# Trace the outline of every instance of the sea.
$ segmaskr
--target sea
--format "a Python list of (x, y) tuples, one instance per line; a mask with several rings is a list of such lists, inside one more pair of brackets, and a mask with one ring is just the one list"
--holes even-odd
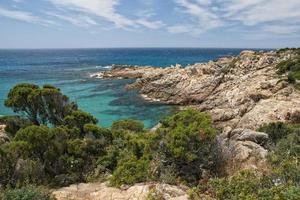
[(135, 81), (130, 79), (106, 80), (91, 77), (91, 74), (110, 69), (112, 65), (134, 65), (162, 67), (179, 64), (185, 66), (189, 64), (205, 62), (211, 60), (215, 60), (221, 57), (238, 55), (243, 49), (198, 48), (109, 48), (105, 49), (13, 49), (0, 49), (0, 115), (14, 115), (11, 109), (4, 107), (4, 102), (10, 89), (15, 85), (19, 83), (51, 84), (57, 87), (73, 101), (77, 103), (81, 109), (94, 115), (99, 121), (99, 125), (103, 127), (109, 127), (114, 121), (122, 119), (134, 119), (144, 121), (145, 127), (150, 128), (157, 124), (160, 120), (176, 111), (176, 106), (163, 104), (158, 102), (149, 102), (140, 97), (137, 91), (128, 91), (124, 87), (128, 84)]

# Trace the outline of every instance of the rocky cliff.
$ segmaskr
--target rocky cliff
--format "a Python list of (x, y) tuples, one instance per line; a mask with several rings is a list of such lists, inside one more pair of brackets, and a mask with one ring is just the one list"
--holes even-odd
[(292, 58), (297, 55), (292, 51), (277, 51), (263, 52), (243, 51), (239, 56), (233, 57), (227, 57), (205, 63), (200, 63), (191, 65), (184, 67), (178, 65), (165, 68), (129, 66), (117, 66), (103, 73), (103, 78), (133, 78), (137, 79), (135, 83), (127, 86), (128, 89), (138, 89), (143, 97), (150, 100), (187, 107), (191, 106), (199, 110), (210, 113), (217, 127), (224, 128), (228, 126), (232, 128), (243, 128), (256, 129), (265, 123), (276, 121), (290, 121), (300, 112), (300, 93), (290, 84), (286, 80), (285, 76), (278, 75), (276, 65), (282, 61)]

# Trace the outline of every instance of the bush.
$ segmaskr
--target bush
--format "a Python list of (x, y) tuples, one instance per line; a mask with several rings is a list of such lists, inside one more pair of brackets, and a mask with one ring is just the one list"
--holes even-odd
[(284, 200), (297, 200), (299, 196), (300, 188), (299, 186), (286, 184), (287, 185), (274, 184), (271, 177), (265, 177), (257, 174), (253, 171), (246, 171), (248, 170), (240, 172), (239, 174), (230, 177), (217, 179), (213, 179), (209, 180), (206, 184), (199, 184), (198, 188), (193, 188), (190, 193), (190, 197), (194, 200), (203, 199), (198, 197), (200, 197), (204, 194), (214, 198), (214, 199), (231, 200), (237, 200), (241, 199), (254, 200), (258, 199), (271, 200), (277, 199)]
[(129, 185), (131, 185), (137, 183), (146, 181), (148, 176), (149, 162), (149, 160), (143, 158), (139, 159), (135, 158), (137, 157), (133, 155), (129, 155), (119, 161), (116, 169), (113, 173), (113, 175), (110, 181), (111, 184), (118, 187), (124, 184)]
[(282, 199), (291, 200), (298, 200), (300, 196), (300, 187), (298, 186), (292, 186), (285, 188), (281, 193)]
[(158, 136), (156, 153), (155, 155), (156, 159), (154, 160), (156, 167), (158, 165), (156, 174), (160, 175), (159, 180), (163, 176), (165, 169), (169, 168), (170, 171), (174, 171), (178, 174), (178, 178), (190, 185), (194, 184), (205, 176), (214, 174), (217, 170), (216, 147), (215, 131), (212, 127), (211, 119), (207, 114), (192, 110), (187, 110), (166, 118), (162, 122), (162, 126), (157, 131)]
[(270, 157), (270, 160), (274, 170), (273, 171), (273, 172), (277, 178), (278, 176), (282, 183), (300, 183), (300, 165), (299, 161), (300, 155), (300, 136), (299, 132), (295, 132), (280, 140), (276, 146)]
[(32, 125), (32, 124), (29, 120), (21, 118), (22, 117), (16, 116), (6, 116), (1, 118), (1, 123), (6, 124), (5, 131), (9, 133), (13, 136), (14, 136), (19, 129), (24, 128), (28, 126)]
[(144, 124), (142, 122), (135, 120), (130, 119), (126, 119), (124, 120), (120, 120), (113, 123), (111, 129), (113, 131), (126, 131), (139, 132), (143, 132), (144, 128)]
[(9, 189), (5, 191), (2, 197), (2, 200), (55, 200), (53, 196), (52, 198), (51, 196), (48, 192), (44, 191), (41, 190), (33, 186), (26, 186), (28, 187), (23, 187), (19, 189)]
[(40, 185), (46, 183), (46, 178), (44, 166), (42, 166), (41, 162), (40, 162), (36, 160), (21, 160), (21, 159), (17, 161), (18, 168), (14, 173), (14, 177), (13, 177), (16, 181), (14, 184), (14, 185), (23, 186), (27, 185), (29, 183)]
[(85, 124), (83, 129), (86, 135), (92, 136), (96, 139), (98, 139), (103, 140), (106, 144), (110, 144), (112, 141), (112, 134), (110, 129), (104, 128), (99, 127), (93, 124)]
[(64, 125), (65, 125), (70, 128), (72, 128), (77, 127), (81, 132), (81, 137), (84, 137), (84, 125), (87, 124), (95, 124), (99, 121), (90, 114), (82, 111), (77, 110), (79, 111), (74, 111), (69, 115), (64, 118)]
[(289, 72), (291, 73), (288, 73), (287, 79), (289, 83), (293, 84), (296, 83), (296, 78), (295, 78), (293, 73)]
[(14, 172), (15, 160), (10, 156), (8, 152), (7, 152), (1, 148), (0, 149), (0, 184), (0, 188), (2, 184), (3, 185), (5, 186), (9, 184), (13, 181), (12, 179)]
[(293, 132), (293, 128), (290, 126), (282, 122), (275, 122), (271, 123), (264, 125), (258, 129), (258, 131), (267, 133), (272, 144), (276, 144), (279, 140), (285, 137)]
[(279, 75), (280, 74), (282, 74), (286, 72), (291, 70), (291, 67), (295, 65), (296, 64), (295, 61), (291, 60), (288, 60), (280, 62), (277, 66)]

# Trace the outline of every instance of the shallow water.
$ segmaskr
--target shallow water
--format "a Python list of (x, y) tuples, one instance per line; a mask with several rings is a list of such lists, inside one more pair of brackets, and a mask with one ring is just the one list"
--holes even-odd
[(123, 87), (135, 80), (103, 80), (90, 77), (90, 74), (103, 70), (107, 70), (112, 64), (143, 65), (149, 65), (161, 67), (178, 64), (186, 65), (198, 62), (204, 62), (216, 59), (220, 57), (239, 54), (242, 49), (200, 49), (190, 48), (170, 49), (166, 48), (160, 49), (123, 49), (69, 49), (29, 50), (0, 50), (0, 115), (9, 115), (14, 114), (8, 108), (4, 107), (3, 103), (9, 90), (16, 84), (22, 82), (26, 82), (35, 83), (41, 85), (46, 83), (54, 85), (61, 88), (62, 92), (69, 96), (72, 100), (77, 102), (82, 110), (89, 112), (99, 119), (99, 125), (106, 127), (110, 126), (113, 121), (126, 118), (138, 119), (144, 122), (146, 127), (151, 127), (157, 123), (163, 117), (170, 114), (175, 110), (174, 106), (164, 105), (157, 103), (150, 103), (144, 100), (138, 95), (137, 91), (126, 91)]

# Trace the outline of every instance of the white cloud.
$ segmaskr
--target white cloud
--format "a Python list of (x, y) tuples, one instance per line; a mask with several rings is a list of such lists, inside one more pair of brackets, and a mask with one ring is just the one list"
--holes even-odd
[(78, 16), (73, 15), (71, 16), (64, 15), (52, 12), (46, 12), (47, 15), (58, 18), (59, 19), (66, 21), (76, 26), (83, 27), (85, 28), (89, 27), (93, 25), (97, 25), (97, 22), (91, 18), (87, 16), (78, 15)]
[[(239, 28), (243, 29), (243, 26), (256, 28), (257, 31), (259, 31), (277, 34), (287, 34), (297, 32), (299, 32), (300, 22), (300, 0), (285, 0), (284, 2), (280, 0), (206, 0), (173, 0), (182, 11), (192, 17), (192, 19), (189, 26), (193, 26), (198, 34), (222, 26), (227, 27), (231, 27), (232, 24), (236, 24)], [(177, 32), (181, 34), (188, 31), (177, 31), (177, 29), (183, 29), (180, 24), (168, 28), (169, 32), (173, 33)], [(191, 30), (189, 33), (195, 34), (195, 31)], [(196, 30), (197, 29), (201, 29), (203, 31)]]
[(173, 33), (189, 33), (187, 32), (191, 31), (192, 27), (184, 25), (177, 25), (173, 26), (167, 27), (168, 32)]
[(230, 13), (233, 20), (237, 20), (241, 22), (246, 25), (254, 25), (267, 22), (281, 22), (283, 21), (288, 23), (293, 22), (300, 22), (300, 0), (287, 0), (283, 2), (282, 0), (271, 0), (267, 1), (257, 0), (251, 0), (251, 4), (249, 0), (246, 0), (243, 5), (241, 2), (237, 3), (237, 1), (233, 0), (231, 6), (227, 6), (224, 10)]
[(281, 34), (290, 34), (299, 32), (300, 28), (299, 26), (291, 25), (267, 25), (263, 27), (263, 31), (265, 32)]
[(45, 20), (33, 15), (32, 13), (28, 12), (27, 12), (16, 10), (7, 9), (0, 6), (0, 16), (10, 18), (15, 20), (22, 21), (29, 23), (37, 23), (46, 26), (53, 24), (57, 24), (56, 23), (50, 20)]
[(137, 28), (141, 26), (151, 29), (156, 29), (162, 27), (163, 23), (160, 21), (151, 21), (145, 18), (135, 19), (131, 19), (117, 12), (116, 7), (119, 3), (119, 0), (48, 0), (57, 6), (62, 7), (67, 10), (71, 10), (81, 12), (90, 15), (101, 17), (110, 22), (114, 23), (116, 27), (128, 29), (133, 28)]
[(147, 28), (152, 29), (158, 29), (164, 26), (164, 23), (160, 21), (149, 21), (145, 19), (140, 19), (136, 20), (136, 23), (141, 25)]
[(206, 30), (212, 29), (217, 27), (222, 26), (222, 22), (219, 18), (219, 16), (210, 10), (209, 9), (209, 5), (208, 7), (210, 1), (204, 0), (206, 1), (202, 1), (199, 4), (200, 0), (198, 0), (198, 3), (195, 3), (189, 0), (175, 0), (175, 1), (177, 4), (185, 9), (184, 12), (189, 14), (197, 19), (197, 22), (200, 28)]

